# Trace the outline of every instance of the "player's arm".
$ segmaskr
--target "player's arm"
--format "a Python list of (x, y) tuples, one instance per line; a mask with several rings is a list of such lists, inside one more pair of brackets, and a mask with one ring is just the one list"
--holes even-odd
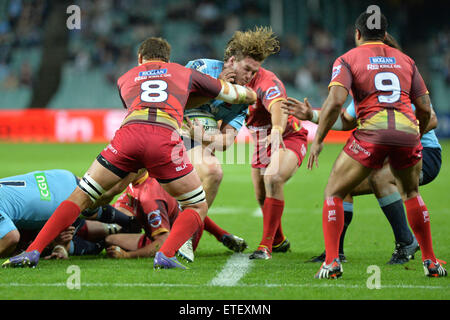
[(235, 128), (228, 124), (224, 124), (221, 128), (220, 132), (217, 134), (211, 134), (205, 133), (203, 140), (208, 143), (209, 146), (216, 150), (225, 151), (229, 146), (233, 145), (238, 132)]
[[(217, 79), (192, 69), (191, 87), (190, 90), (190, 96), (192, 95), (194, 99), (198, 99), (199, 95), (204, 97), (218, 99), (231, 104), (254, 104), (257, 98), (256, 94), (252, 89), (222, 80)], [(191, 98), (189, 98), (187, 105), (193, 105)]]
[(308, 169), (312, 170), (314, 163), (318, 166), (318, 157), (323, 147), (323, 142), (327, 134), (340, 115), (342, 106), (345, 102), (348, 96), (348, 92), (346, 88), (339, 85), (334, 85), (330, 87), (328, 96), (325, 101), (322, 107), (321, 116), (318, 123), (318, 127), (312, 144), (310, 150), (310, 154), (308, 160)]
[(430, 131), (436, 128), (437, 128), (438, 124), (438, 120), (435, 112), (433, 107), (431, 105), (431, 111), (430, 120), (426, 129), (425, 128), (425, 133)]
[(419, 125), (420, 135), (422, 137), (428, 127), (429, 122), (431, 117), (431, 112), (430, 99), (428, 94), (425, 94), (415, 99), (413, 102), (416, 108), (415, 114), (418, 121), (419, 121)]
[(167, 238), (170, 232), (164, 232), (152, 237), (153, 239), (151, 243), (143, 247), (136, 250), (127, 251), (120, 248), (120, 245), (116, 245), (110, 246), (106, 249), (108, 256), (112, 258), (125, 258), (129, 259), (140, 258), (154, 257), (161, 247), (164, 242)]
[[(321, 110), (313, 109), (306, 97), (303, 102), (291, 97), (290, 97), (285, 101), (283, 101), (282, 106), (284, 112), (295, 117), (300, 120), (306, 120), (318, 124), (320, 118)], [(356, 128), (357, 124), (356, 119), (350, 115), (347, 111), (343, 110), (340, 115), (332, 126), (331, 130), (343, 131), (347, 131)]]

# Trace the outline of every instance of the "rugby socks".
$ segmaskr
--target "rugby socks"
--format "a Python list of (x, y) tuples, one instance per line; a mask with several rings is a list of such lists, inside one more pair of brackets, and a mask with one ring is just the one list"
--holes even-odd
[(28, 252), (35, 250), (39, 251), (41, 253), (48, 244), (57, 237), (60, 233), (71, 225), (77, 218), (80, 214), (80, 209), (78, 205), (71, 201), (66, 200), (61, 203), (41, 230), (35, 239), (26, 250)]
[(413, 240), (413, 236), (408, 226), (405, 214), (403, 203), (401, 196), (398, 192), (393, 193), (393, 194), (377, 199), (380, 206), (391, 226), (393, 231), (396, 243), (401, 243), (406, 245), (410, 244)]
[(199, 214), (195, 210), (187, 208), (180, 213), (176, 219), (172, 227), (168, 237), (165, 241), (160, 250), (166, 257), (173, 257), (178, 249), (200, 228), (203, 228), (203, 222)]
[(272, 253), (272, 247), (274, 240), (275, 234), (281, 223), (281, 218), (283, 213), (284, 207), (284, 201), (273, 198), (266, 197), (262, 211), (263, 213), (263, 236), (258, 249), (267, 248)]
[(280, 223), (276, 231), (274, 238), (273, 245), (279, 245), (284, 241), (286, 237), (285, 238), (284, 234), (282, 230), (281, 221), (280, 219)]
[(342, 232), (340, 237), (339, 248), (339, 254), (344, 254), (344, 243), (346, 231), (352, 220), (353, 214), (353, 203), (349, 202), (343, 202), (344, 214), (344, 223)]
[(405, 201), (405, 205), (407, 214), (407, 218), (410, 225), (419, 244), (422, 255), (422, 261), (429, 259), (435, 262), (436, 258), (432, 246), (432, 241), (430, 223), (430, 217), (427, 208), (420, 195)]
[(230, 234), (224, 230), (217, 225), (214, 221), (207, 216), (204, 220), (204, 230), (210, 233), (220, 242), (221, 242), (222, 238), (225, 234)]
[(322, 218), (322, 222), (324, 237), (326, 256), (325, 264), (331, 264), (334, 259), (339, 257), (339, 248), (340, 238), (344, 225), (344, 215), (343, 200), (337, 197), (329, 197), (324, 200)]
[(97, 217), (96, 220), (106, 223), (114, 223), (119, 224), (119, 225), (124, 227), (128, 227), (130, 223), (130, 216), (129, 216), (117, 209), (110, 205), (105, 205), (107, 206), (100, 207), (97, 213)]

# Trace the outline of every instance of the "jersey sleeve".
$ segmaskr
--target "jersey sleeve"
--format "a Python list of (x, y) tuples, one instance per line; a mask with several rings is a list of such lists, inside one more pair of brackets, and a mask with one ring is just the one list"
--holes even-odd
[(428, 91), (423, 79), (416, 65), (414, 64), (413, 68), (413, 72), (411, 86), (410, 96), (410, 100), (413, 101), (417, 98), (426, 94), (428, 94)]
[(260, 83), (255, 91), (257, 92), (258, 98), (262, 103), (265, 108), (270, 112), (270, 109), (275, 102), (287, 99), (286, 91), (284, 86), (280, 80), (274, 76), (266, 78)]
[(352, 74), (349, 66), (346, 62), (343, 57), (338, 57), (340, 58), (336, 59), (333, 65), (331, 79), (330, 83), (328, 87), (329, 88), (336, 85), (341, 86), (345, 88), (350, 92), (352, 83)]
[(216, 98), (219, 94), (222, 88), (222, 84), (221, 84), (220, 80), (214, 78), (208, 75), (202, 73), (194, 69), (191, 69), (192, 73), (190, 91), (190, 93), (211, 98)]
[(125, 192), (122, 193), (114, 204), (113, 206), (116, 208), (123, 208), (136, 215), (135, 200), (129, 187), (128, 187)]

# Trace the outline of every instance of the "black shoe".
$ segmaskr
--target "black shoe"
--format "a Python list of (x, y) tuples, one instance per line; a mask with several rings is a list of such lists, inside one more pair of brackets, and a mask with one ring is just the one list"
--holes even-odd
[[(307, 262), (318, 263), (322, 263), (325, 261), (326, 255), (325, 250), (321, 255), (312, 257), (310, 260), (306, 261)], [(346, 256), (342, 253), (339, 254), (339, 259), (341, 263), (343, 263), (347, 262)]]
[(249, 259), (250, 259), (269, 260), (270, 259), (273, 257), (271, 255), (267, 248), (262, 248), (262, 249), (254, 251), (249, 257)]
[(221, 241), (225, 247), (235, 252), (243, 252), (248, 246), (244, 239), (241, 238), (231, 234), (226, 234), (222, 237)]
[(284, 253), (289, 251), (290, 249), (290, 243), (288, 239), (286, 237), (281, 243), (277, 245), (273, 245), (272, 248), (272, 252), (279, 252)]
[(393, 253), (391, 259), (386, 263), (391, 265), (398, 264), (403, 264), (408, 262), (412, 259), (414, 259), (414, 254), (419, 250), (419, 246), (417, 241), (415, 237), (413, 237), (413, 239), (412, 243), (407, 245), (400, 243), (396, 243), (396, 247)]

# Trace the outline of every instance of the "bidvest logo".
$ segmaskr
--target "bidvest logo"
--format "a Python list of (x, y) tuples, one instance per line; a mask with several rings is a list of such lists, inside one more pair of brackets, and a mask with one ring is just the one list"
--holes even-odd
[(38, 173), (34, 174), (36, 181), (40, 194), (41, 201), (42, 200), (47, 201), (51, 201), (51, 196), (46, 178), (46, 177), (44, 173)]

